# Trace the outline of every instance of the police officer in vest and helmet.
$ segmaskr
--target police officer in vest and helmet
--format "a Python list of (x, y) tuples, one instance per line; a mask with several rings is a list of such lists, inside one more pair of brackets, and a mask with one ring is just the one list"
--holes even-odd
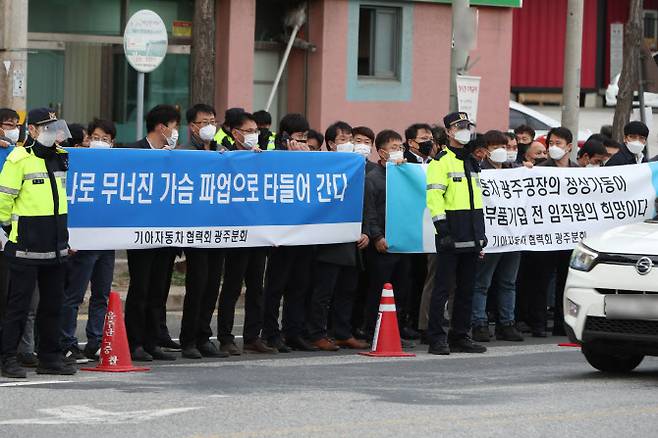
[[(443, 118), (449, 141), (448, 147), (439, 153), (429, 165), (427, 171), (427, 204), (436, 230), (437, 268), (434, 288), (431, 298), (427, 336), (430, 344), (428, 352), (432, 354), (449, 354), (453, 352), (482, 353), (486, 351), (485, 347), (474, 343), (469, 336), (471, 325), (473, 290), (478, 257), (486, 242), (479, 177), (480, 167), (468, 146), (472, 139), (474, 126), (465, 112), (453, 112)], [(456, 284), (452, 315), (450, 319), (450, 329), (446, 337), (444, 312), (450, 288)]]
[(4, 249), (4, 255), (8, 261), (11, 279), (2, 331), (2, 377), (25, 378), (27, 372), (16, 362), (17, 347), (22, 336), (33, 292), (38, 284), (40, 298), (36, 321), (39, 342), (37, 374), (73, 375), (77, 370), (72, 366), (64, 363), (59, 340), (61, 329), (60, 318), (65, 282), (65, 262), (68, 252), (66, 177), (68, 166), (68, 153), (57, 145), (71, 137), (66, 121), (57, 119), (54, 109), (40, 108), (29, 111), (27, 119), (29, 134), (24, 147), (16, 147), (8, 156), (0, 173), (0, 223), (9, 237)]

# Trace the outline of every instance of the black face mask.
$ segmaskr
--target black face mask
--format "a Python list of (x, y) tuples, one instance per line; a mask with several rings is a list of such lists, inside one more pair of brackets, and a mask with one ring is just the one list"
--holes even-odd
[(539, 165), (541, 163), (546, 161), (546, 158), (538, 158), (536, 159), (535, 160), (534, 166), (535, 165)]
[(430, 140), (426, 140), (428, 141), (419, 142), (418, 144), (420, 153), (425, 156), (429, 156), (431, 152), (434, 145), (432, 141)]
[(260, 128), (259, 131), (260, 131), (260, 135), (262, 138), (266, 138), (269, 137), (270, 133), (270, 130), (267, 128)]

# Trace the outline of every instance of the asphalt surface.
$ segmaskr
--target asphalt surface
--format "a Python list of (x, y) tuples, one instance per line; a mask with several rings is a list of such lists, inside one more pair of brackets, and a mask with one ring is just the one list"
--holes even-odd
[(228, 359), (182, 360), (152, 363), (150, 372), (117, 374), (83, 372), (62, 378), (29, 374), (27, 381), (0, 379), (0, 437), (224, 437), (445, 436), (453, 437), (572, 436), (584, 437), (655, 436), (658, 419), (658, 361), (650, 357), (633, 373), (627, 376), (607, 376), (592, 370), (577, 349), (556, 346), (563, 338), (530, 339), (522, 343), (491, 342), (489, 351), (482, 355), (455, 354), (448, 356), (429, 356), (424, 345), (414, 349), (414, 358), (373, 358), (361, 356), (352, 351), (266, 355), (245, 355)]

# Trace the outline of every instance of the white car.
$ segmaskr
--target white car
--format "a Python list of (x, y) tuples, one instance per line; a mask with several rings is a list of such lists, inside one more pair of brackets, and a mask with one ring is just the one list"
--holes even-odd
[[(608, 86), (606, 90), (605, 96), (606, 102), (606, 106), (616, 106), (617, 102), (617, 95), (619, 90), (618, 81), (619, 83), (620, 74), (617, 74), (612, 81)], [(644, 95), (645, 102), (645, 106), (650, 107), (658, 107), (658, 94), (654, 93), (645, 92)], [(638, 91), (634, 92), (633, 105), (639, 107)]]
[[(509, 100), (509, 130), (512, 131), (517, 127), (521, 125), (527, 125), (534, 129), (536, 134), (536, 139), (546, 135), (551, 128), (561, 126), (560, 122), (554, 119), (528, 107), (517, 102)], [(579, 130), (578, 135), (578, 142), (581, 146), (587, 140), (592, 133), (588, 130)]]
[(573, 251), (564, 296), (564, 312), (565, 328), (571, 341), (581, 345), (584, 356), (593, 367), (605, 372), (628, 372), (637, 367), (645, 356), (658, 356), (658, 267), (654, 268), (658, 261), (658, 220), (647, 220), (643, 222), (617, 227), (597, 236), (588, 237)]

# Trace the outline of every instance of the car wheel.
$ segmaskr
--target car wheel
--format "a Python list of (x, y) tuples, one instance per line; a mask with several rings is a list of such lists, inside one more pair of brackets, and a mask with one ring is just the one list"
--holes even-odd
[(644, 357), (643, 355), (614, 354), (595, 349), (594, 349), (583, 344), (582, 351), (586, 359), (591, 366), (603, 372), (614, 373), (626, 373), (631, 371), (637, 367), (642, 361)]

